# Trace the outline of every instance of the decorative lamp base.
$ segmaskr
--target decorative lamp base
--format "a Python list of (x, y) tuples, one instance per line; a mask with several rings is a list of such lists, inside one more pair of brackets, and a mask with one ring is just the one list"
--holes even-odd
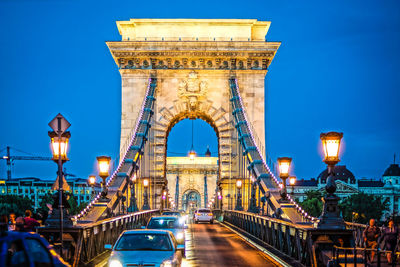
[[(48, 227), (52, 227), (59, 228), (60, 226), (60, 218), (61, 212), (60, 214), (60, 209), (53, 209), (52, 212), (46, 220), (46, 222), (45, 222)], [(66, 227), (71, 227), (73, 226), (73, 222), (72, 221), (69, 217), (69, 215), (66, 210), (67, 209), (63, 209), (63, 226)]]
[(319, 229), (346, 229), (346, 227), (345, 223), (343, 219), (340, 215), (340, 212), (338, 208), (338, 202), (340, 198), (333, 194), (323, 198), (324, 205), (322, 214), (321, 215), (320, 220), (317, 227)]

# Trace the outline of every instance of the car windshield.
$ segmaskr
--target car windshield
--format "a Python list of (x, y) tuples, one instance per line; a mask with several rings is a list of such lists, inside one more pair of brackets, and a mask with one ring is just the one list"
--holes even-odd
[(211, 211), (207, 209), (199, 209), (198, 212), (201, 213), (211, 213)]
[(149, 223), (147, 227), (149, 229), (169, 229), (182, 228), (182, 226), (178, 218), (152, 218)]
[(115, 247), (115, 251), (136, 251), (140, 250), (147, 251), (171, 251), (172, 249), (171, 243), (169, 238), (167, 234), (124, 234), (119, 240)]
[(163, 212), (162, 215), (167, 215), (172, 216), (170, 215), (175, 216), (180, 216), (180, 213), (178, 212)]

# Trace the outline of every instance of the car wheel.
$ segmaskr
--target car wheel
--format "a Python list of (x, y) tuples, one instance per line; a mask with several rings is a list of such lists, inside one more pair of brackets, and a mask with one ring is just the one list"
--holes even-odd
[(196, 224), (198, 224), (198, 221), (196, 220), (193, 222)]
[(213, 224), (213, 220), (210, 220), (210, 224)]

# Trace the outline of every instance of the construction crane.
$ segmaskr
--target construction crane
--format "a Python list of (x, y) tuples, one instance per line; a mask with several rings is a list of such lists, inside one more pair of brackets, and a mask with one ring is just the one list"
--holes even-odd
[(52, 161), (52, 158), (50, 157), (31, 156), (11, 156), (10, 152), (10, 148), (11, 147), (7, 146), (7, 155), (6, 155), (1, 158), (0, 159), (5, 160), (6, 160), (7, 168), (7, 180), (11, 180), (11, 167), (12, 165), (14, 160), (37, 160), (48, 161)]

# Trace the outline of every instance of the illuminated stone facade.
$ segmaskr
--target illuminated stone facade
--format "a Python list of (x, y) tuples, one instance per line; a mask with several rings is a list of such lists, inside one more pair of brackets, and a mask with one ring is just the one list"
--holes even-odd
[[(200, 202), (197, 207), (207, 207), (208, 202), (215, 193), (218, 174), (218, 157), (195, 157), (193, 160), (188, 157), (167, 157), (167, 163), (166, 167), (167, 171), (166, 178), (167, 176), (169, 194), (175, 201), (179, 209), (185, 209), (188, 204), (184, 202), (188, 193), (194, 192), (200, 195)], [(177, 186), (178, 188), (178, 195), (177, 192)]]
[(133, 19), (117, 22), (118, 29), (122, 37), (122, 41), (106, 42), (120, 71), (122, 82), (122, 102), (120, 155), (126, 151), (129, 139), (134, 128), (144, 99), (149, 77), (157, 77), (156, 104), (151, 131), (149, 150), (151, 157), (150, 165), (153, 169), (146, 175), (155, 177), (157, 188), (155, 194), (160, 196), (165, 182), (166, 168), (166, 145), (169, 132), (176, 123), (185, 118), (198, 118), (206, 121), (216, 130), (219, 146), (218, 176), (222, 188), (228, 188), (230, 179), (240, 176), (237, 158), (237, 137), (233, 121), (229, 90), (229, 78), (236, 76), (246, 113), (260, 148), (264, 154), (265, 132), (264, 109), (265, 76), (279, 46), (280, 42), (266, 42), (265, 38), (271, 22), (253, 20), (219, 19)]

